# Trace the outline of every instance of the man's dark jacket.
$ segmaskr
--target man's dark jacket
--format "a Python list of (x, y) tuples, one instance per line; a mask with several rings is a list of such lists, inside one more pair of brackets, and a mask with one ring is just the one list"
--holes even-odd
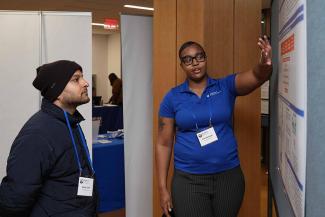
[[(44, 98), (42, 102), (41, 110), (32, 116), (23, 127), (14, 141), (8, 158), (7, 167), (7, 175), (2, 181), (0, 188), (0, 217), (7, 217), (91, 217), (96, 216), (96, 211), (97, 195), (95, 189), (92, 197), (77, 196), (77, 189), (79, 177), (79, 169), (72, 142), (65, 119), (63, 110)], [(77, 126), (77, 124), (84, 119), (77, 110), (74, 115), (68, 115), (76, 143), (81, 165), (83, 170), (82, 175), (87, 177), (91, 176), (91, 169), (87, 159), (86, 151), (83, 148)]]

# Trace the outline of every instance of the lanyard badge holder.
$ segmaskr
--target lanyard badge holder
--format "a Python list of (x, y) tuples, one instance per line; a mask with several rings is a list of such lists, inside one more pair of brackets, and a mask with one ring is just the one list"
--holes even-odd
[(213, 127), (211, 123), (211, 116), (210, 119), (210, 123), (208, 128), (204, 130), (199, 132), (199, 129), (197, 124), (196, 122), (196, 127), (197, 131), (196, 135), (200, 143), (201, 147), (202, 147), (218, 140), (218, 138)]
[(87, 159), (92, 170), (92, 174), (91, 178), (85, 177), (82, 176), (82, 169), (78, 153), (76, 144), (68, 118), (66, 111), (64, 111), (64, 113), (67, 125), (69, 130), (70, 136), (72, 141), (75, 154), (78, 165), (79, 171), (78, 189), (77, 194), (79, 196), (92, 196), (93, 192), (93, 189), (94, 179), (92, 178), (95, 172), (94, 171), (92, 163), (90, 157), (89, 150), (88, 150), (85, 138), (80, 126), (77, 124), (80, 137), (81, 137), (82, 143), (87, 155)]
[(196, 135), (198, 139), (201, 146), (202, 147), (203, 147), (214, 142), (218, 140), (218, 138), (214, 129), (212, 125), (212, 115), (210, 101), (209, 102), (209, 112), (210, 116), (209, 123), (209, 127), (206, 129), (202, 131), (199, 131), (198, 123), (197, 120), (196, 116), (192, 110), (192, 114), (194, 121), (195, 119), (196, 125), (196, 131), (197, 131)]

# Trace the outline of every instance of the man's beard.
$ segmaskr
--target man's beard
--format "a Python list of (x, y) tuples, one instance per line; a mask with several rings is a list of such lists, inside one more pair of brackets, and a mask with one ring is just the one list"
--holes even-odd
[(70, 106), (74, 106), (76, 107), (81, 105), (86, 104), (89, 102), (90, 102), (90, 98), (88, 97), (86, 98), (79, 99), (77, 100), (73, 99), (69, 99), (67, 100), (67, 104), (72, 105)]

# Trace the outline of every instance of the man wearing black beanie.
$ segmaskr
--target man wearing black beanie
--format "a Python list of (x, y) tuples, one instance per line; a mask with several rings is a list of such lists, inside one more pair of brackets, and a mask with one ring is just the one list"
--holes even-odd
[(97, 194), (94, 180), (95, 176), (86, 141), (79, 123), (84, 120), (77, 110), (77, 106), (90, 102), (87, 90), (89, 85), (83, 77), (81, 66), (74, 62), (66, 60), (61, 60), (40, 66), (37, 70), (37, 75), (33, 83), (34, 87), (38, 89), (43, 97), (41, 110), (34, 114), (25, 124), (13, 142), (7, 163), (7, 175), (3, 178), (0, 188), (0, 217), (96, 217)]

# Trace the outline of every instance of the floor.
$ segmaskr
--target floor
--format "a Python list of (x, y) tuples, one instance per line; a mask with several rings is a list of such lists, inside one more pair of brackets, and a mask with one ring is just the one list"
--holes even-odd
[[(267, 201), (268, 187), (267, 185), (268, 181), (268, 177), (267, 172), (264, 166), (262, 166), (261, 171), (261, 199), (260, 203), (261, 209), (260, 217), (267, 217)], [(125, 209), (121, 209), (113, 212), (110, 212), (99, 214), (99, 217), (125, 217)], [(273, 206), (273, 213), (272, 211), (273, 216), (271, 217), (277, 217)]]

